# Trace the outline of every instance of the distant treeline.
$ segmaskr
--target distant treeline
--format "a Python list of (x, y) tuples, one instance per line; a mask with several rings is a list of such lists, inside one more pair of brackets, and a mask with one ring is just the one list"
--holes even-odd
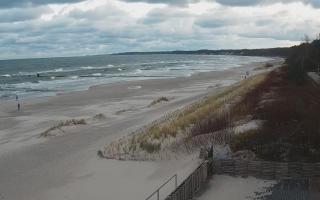
[(236, 50), (232, 49), (220, 50), (207, 50), (207, 49), (191, 51), (185, 51), (181, 50), (173, 51), (165, 51), (145, 52), (127, 52), (115, 54), (116, 55), (140, 55), (161, 54), (185, 54), (206, 55), (229, 55), (250, 56), (260, 56), (281, 57), (287, 57), (290, 53), (290, 49), (289, 47), (286, 47), (282, 48), (277, 48), (257, 49), (242, 49)]

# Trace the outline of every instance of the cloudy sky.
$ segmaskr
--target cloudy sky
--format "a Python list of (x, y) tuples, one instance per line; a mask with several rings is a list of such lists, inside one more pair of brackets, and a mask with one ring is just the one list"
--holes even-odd
[(306, 33), (313, 39), (320, 31), (320, 0), (0, 0), (0, 59), (32, 57), (43, 57), (85, 55), (111, 53), (127, 51), (189, 50), (202, 49), (249, 48), (261, 48), (281, 46), (288, 46), (300, 43)]

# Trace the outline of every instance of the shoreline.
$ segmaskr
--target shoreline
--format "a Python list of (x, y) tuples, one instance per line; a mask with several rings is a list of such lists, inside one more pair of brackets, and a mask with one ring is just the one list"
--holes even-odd
[[(197, 74), (190, 77), (181, 77), (172, 79), (146, 80), (119, 83), (110, 85), (95, 86), (88, 90), (32, 100), (23, 103), (21, 112), (16, 112), (15, 102), (2, 104), (0, 108), (0, 186), (0, 193), (5, 199), (16, 200), (21, 199), (40, 200), (45, 199), (52, 200), (65, 198), (70, 199), (84, 200), (90, 197), (116, 199), (140, 199), (146, 196), (169, 176), (178, 172), (181, 167), (185, 171), (193, 170), (188, 167), (196, 166), (197, 161), (196, 156), (192, 156), (187, 162), (168, 161), (150, 162), (126, 162), (101, 159), (97, 158), (97, 151), (103, 146), (144, 126), (149, 124), (165, 115), (201, 99), (209, 94), (213, 93), (224, 87), (242, 79), (242, 75), (248, 70), (253, 74), (265, 71), (253, 70), (264, 64), (256, 64), (223, 71)], [(47, 138), (39, 137), (40, 133), (57, 122), (75, 118), (85, 118), (89, 124), (65, 128), (55, 136)], [(122, 186), (128, 187), (136, 181), (140, 186), (129, 191), (124, 194), (118, 191), (113, 197), (112, 193)], [(151, 102), (161, 96), (169, 97), (170, 101), (147, 107)], [(106, 118), (101, 120), (96, 120), (92, 118), (101, 112)], [(131, 170), (138, 174), (129, 181), (127, 176)], [(273, 62), (279, 63), (283, 61), (278, 59)]]
[[(54, 97), (63, 95), (67, 95), (71, 93), (75, 93), (88, 91), (96, 88), (97, 87), (101, 87), (113, 85), (113, 84), (130, 83), (145, 81), (151, 81), (155, 80), (155, 81), (172, 79), (187, 78), (200, 75), (202, 74), (220, 72), (231, 70), (234, 70), (248, 66), (253, 66), (259, 65), (262, 63), (268, 63), (268, 62), (272, 63), (277, 61), (278, 60), (283, 60), (283, 58), (279, 57), (265, 57), (269, 59), (268, 61), (254, 62), (249, 63), (247, 64), (243, 64), (239, 66), (235, 67), (231, 67), (227, 69), (219, 70), (215, 70), (203, 72), (195, 72), (190, 75), (181, 76), (169, 77), (162, 76), (156, 77), (139, 77), (142, 79), (132, 80), (120, 80), (108, 83), (104, 83), (93, 85), (89, 85), (84, 89), (78, 89), (66, 91), (63, 91), (53, 92), (52, 95), (47, 95), (43, 94), (27, 96), (26, 97), (20, 96), (19, 95), (19, 100), (24, 101), (28, 101), (37, 99)], [(15, 101), (14, 97), (11, 99), (0, 99), (0, 104), (2, 103)]]

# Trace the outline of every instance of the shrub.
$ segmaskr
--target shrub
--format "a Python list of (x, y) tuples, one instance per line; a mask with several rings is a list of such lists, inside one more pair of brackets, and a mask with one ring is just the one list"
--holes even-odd
[(159, 98), (153, 101), (148, 105), (151, 106), (152, 106), (164, 101), (166, 101), (166, 102), (170, 100), (166, 97), (159, 97)]

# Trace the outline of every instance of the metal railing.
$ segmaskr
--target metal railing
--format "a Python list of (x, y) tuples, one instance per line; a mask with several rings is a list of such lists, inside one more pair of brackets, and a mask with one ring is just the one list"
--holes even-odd
[(190, 200), (202, 189), (203, 189), (207, 181), (211, 176), (212, 172), (211, 161), (204, 161), (200, 166), (181, 183), (169, 196), (164, 199), (167, 200)]
[(178, 185), (177, 180), (177, 174), (174, 175), (164, 183), (156, 190), (148, 197), (145, 199), (148, 200), (156, 194), (157, 196), (157, 200), (161, 199), (160, 198), (160, 190), (166, 185), (174, 178), (175, 180), (175, 187), (174, 189), (178, 188), (177, 187), (177, 183)]

